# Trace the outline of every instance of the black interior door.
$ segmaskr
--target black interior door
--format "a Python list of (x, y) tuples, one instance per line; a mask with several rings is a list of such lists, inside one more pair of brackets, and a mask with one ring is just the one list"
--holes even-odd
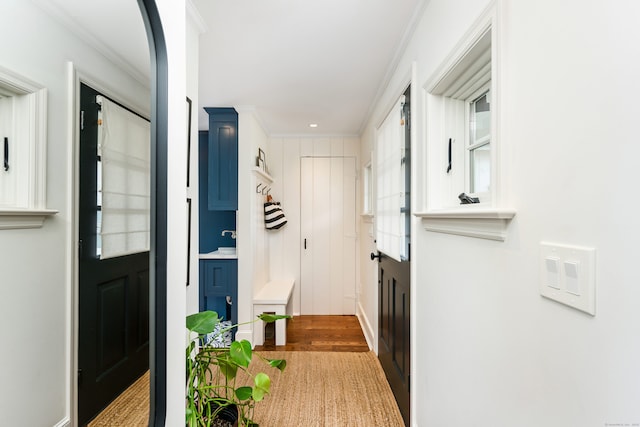
[(410, 262), (399, 262), (380, 253), (378, 272), (379, 286), (379, 331), (378, 356), (395, 397), (406, 425), (410, 426)]
[(79, 425), (87, 423), (149, 368), (149, 252), (140, 253), (103, 260), (97, 255), (97, 222), (100, 210), (97, 197), (98, 179), (97, 123), (99, 106), (95, 99), (99, 93), (86, 85), (81, 85), (79, 196), (79, 282), (78, 409)]

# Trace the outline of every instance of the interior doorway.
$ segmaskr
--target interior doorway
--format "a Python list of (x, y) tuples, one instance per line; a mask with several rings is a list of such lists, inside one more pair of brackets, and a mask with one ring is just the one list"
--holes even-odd
[(300, 213), (301, 217), (301, 315), (354, 315), (356, 307), (356, 162), (355, 157), (301, 157)]
[[(139, 198), (139, 205), (149, 205), (148, 199), (139, 195), (127, 196), (115, 191), (104, 192), (104, 187), (114, 189), (102, 180), (103, 156), (99, 155), (98, 143), (100, 102), (96, 98), (105, 96), (91, 87), (81, 83), (80, 90), (80, 145), (79, 154), (78, 291), (78, 424), (83, 426), (88, 422), (137, 379), (149, 369), (149, 349), (150, 289), (149, 250), (137, 250), (125, 255), (105, 256), (100, 232), (104, 217), (103, 200), (111, 196), (117, 202), (130, 203), (132, 198)], [(143, 126), (146, 120), (113, 103), (119, 114), (127, 114)], [(131, 209), (127, 209), (127, 215), (116, 214), (114, 219), (120, 226), (122, 221), (132, 220)], [(130, 182), (129, 187), (148, 187), (150, 183)], [(112, 210), (124, 211), (125, 208), (111, 202)], [(127, 249), (114, 245), (111, 250), (127, 252)], [(148, 209), (146, 215), (138, 213), (148, 225)], [(113, 233), (120, 244), (120, 230)], [(130, 170), (126, 173), (134, 179), (137, 175)], [(125, 162), (124, 158), (115, 158), (114, 162)]]

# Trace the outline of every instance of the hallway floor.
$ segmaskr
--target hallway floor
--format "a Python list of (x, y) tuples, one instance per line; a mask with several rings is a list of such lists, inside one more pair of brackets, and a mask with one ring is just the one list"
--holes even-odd
[(267, 325), (265, 332), (265, 346), (256, 346), (255, 350), (270, 351), (274, 350), (291, 351), (321, 351), (344, 352), (365, 352), (369, 350), (357, 316), (332, 315), (301, 315), (289, 320), (287, 326), (287, 344), (283, 346), (276, 346), (272, 325)]
[[(265, 331), (265, 346), (256, 346), (255, 351), (320, 351), (343, 352), (367, 352), (369, 349), (358, 320), (355, 316), (337, 316), (303, 315), (289, 320), (287, 326), (287, 346), (275, 346), (275, 336), (272, 327)], [(90, 427), (111, 426), (146, 426), (148, 417), (148, 375), (145, 375), (113, 402), (89, 424)]]

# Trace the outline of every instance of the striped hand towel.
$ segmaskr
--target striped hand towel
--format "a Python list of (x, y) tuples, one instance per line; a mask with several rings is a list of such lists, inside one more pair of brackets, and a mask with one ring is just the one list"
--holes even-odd
[(287, 221), (281, 208), (280, 203), (270, 201), (265, 203), (264, 202), (265, 218), (265, 225), (266, 229), (278, 229), (285, 225)]

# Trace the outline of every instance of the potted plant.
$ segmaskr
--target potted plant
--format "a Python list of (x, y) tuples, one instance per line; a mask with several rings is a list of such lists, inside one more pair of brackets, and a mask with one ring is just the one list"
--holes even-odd
[[(243, 324), (230, 325), (230, 322), (222, 322), (215, 311), (205, 311), (187, 316), (186, 321), (190, 341), (186, 349), (186, 423), (187, 427), (237, 426), (258, 426), (252, 419), (255, 403), (262, 401), (265, 394), (269, 393), (271, 382), (270, 377), (263, 372), (254, 375), (249, 372), (248, 367), (254, 355), (270, 366), (283, 371), (286, 366), (286, 360), (268, 359), (252, 351), (251, 343), (246, 340), (232, 342), (229, 347), (219, 347), (214, 344), (218, 339)], [(259, 320), (269, 323), (291, 317), (282, 315), (262, 314), (253, 320), (242, 324), (254, 323)], [(249, 386), (245, 383), (236, 384), (238, 372), (244, 372), (243, 377), (249, 379)]]

